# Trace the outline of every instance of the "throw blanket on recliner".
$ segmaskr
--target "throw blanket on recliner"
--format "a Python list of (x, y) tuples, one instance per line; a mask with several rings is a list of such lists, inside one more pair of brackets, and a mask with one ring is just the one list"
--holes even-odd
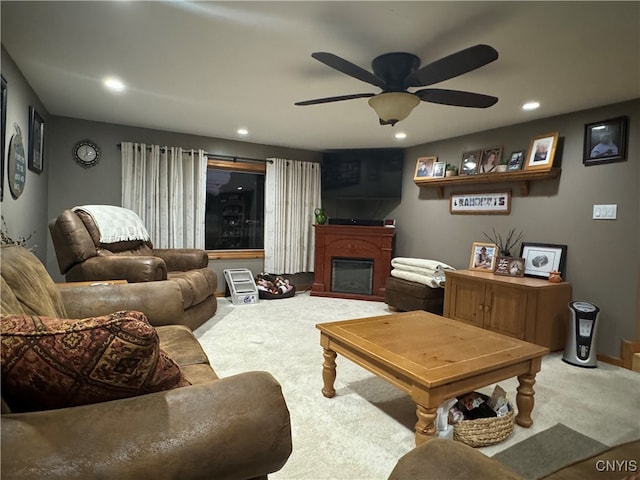
[(445, 281), (444, 270), (455, 270), (454, 268), (444, 263), (435, 260), (403, 257), (397, 257), (391, 260), (392, 267), (391, 276), (414, 282), (423, 284), (433, 288), (443, 287)]
[(139, 216), (131, 210), (122, 207), (107, 205), (85, 205), (73, 207), (73, 211), (81, 211), (85, 212), (91, 216), (100, 233), (100, 243), (112, 243), (122, 241), (140, 240), (145, 241), (149, 240), (150, 238), (145, 226)]

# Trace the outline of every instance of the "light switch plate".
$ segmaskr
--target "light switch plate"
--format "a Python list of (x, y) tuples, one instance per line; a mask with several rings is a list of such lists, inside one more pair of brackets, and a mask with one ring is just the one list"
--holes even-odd
[(603, 205), (593, 205), (593, 214), (592, 218), (599, 220), (615, 220), (617, 217), (617, 204), (605, 204)]

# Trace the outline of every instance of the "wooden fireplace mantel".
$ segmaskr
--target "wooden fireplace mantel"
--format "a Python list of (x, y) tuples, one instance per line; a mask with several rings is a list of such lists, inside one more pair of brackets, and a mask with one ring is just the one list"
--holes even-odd
[[(387, 227), (340, 225), (315, 225), (315, 276), (310, 295), (365, 300), (384, 301), (385, 287), (385, 281), (390, 276), (395, 228)], [(373, 261), (372, 295), (331, 292), (332, 261), (333, 257), (356, 259), (368, 259)]]

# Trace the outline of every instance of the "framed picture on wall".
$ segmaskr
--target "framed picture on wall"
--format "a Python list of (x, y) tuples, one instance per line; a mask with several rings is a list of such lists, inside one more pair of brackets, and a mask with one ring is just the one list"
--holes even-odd
[(1, 109), (0, 113), (1, 119), (1, 143), (0, 174), (0, 201), (3, 201), (4, 185), (5, 161), (6, 129), (6, 120), (7, 98), (7, 82), (4, 76), (1, 76)]
[(628, 117), (620, 117), (614, 119), (606, 120), (585, 125), (583, 163), (587, 166), (606, 163), (620, 162), (626, 160), (627, 134)]
[(556, 149), (558, 141), (558, 132), (554, 132), (534, 137), (531, 142), (526, 162), (524, 166), (525, 170), (537, 170), (546, 171), (552, 169)]
[(38, 113), (33, 106), (29, 106), (29, 129), (28, 152), (28, 169), (40, 174), (43, 170), (44, 156), (44, 122), (42, 118)]

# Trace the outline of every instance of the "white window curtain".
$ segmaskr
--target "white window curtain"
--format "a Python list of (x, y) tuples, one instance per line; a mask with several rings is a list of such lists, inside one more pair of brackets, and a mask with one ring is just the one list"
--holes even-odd
[(314, 256), (315, 240), (313, 224), (315, 208), (321, 207), (321, 195), (320, 164), (312, 162), (306, 162), (276, 158), (270, 158), (266, 166), (265, 183), (265, 237), (264, 241), (265, 271), (275, 274), (289, 274), (314, 271)]
[(136, 212), (141, 217), (156, 248), (205, 248), (205, 214), (207, 158), (204, 150), (184, 150), (179, 147), (164, 147), (127, 142), (121, 142), (122, 171), (122, 206)]

